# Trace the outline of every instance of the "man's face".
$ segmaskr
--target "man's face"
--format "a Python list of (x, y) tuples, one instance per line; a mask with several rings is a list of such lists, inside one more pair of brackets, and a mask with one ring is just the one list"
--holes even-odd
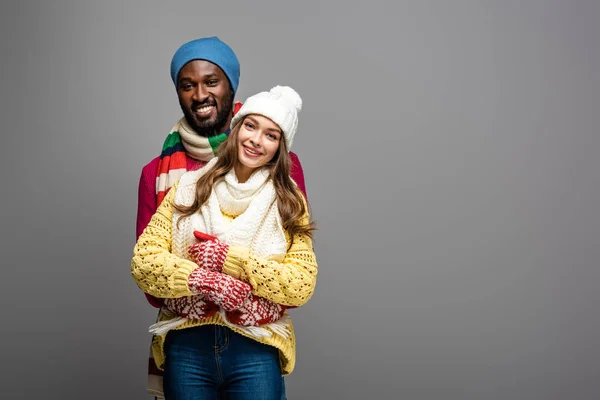
[(189, 125), (199, 134), (207, 137), (222, 133), (229, 124), (232, 116), (233, 102), (233, 94), (228, 79), (222, 70), (213, 63), (203, 60), (193, 60), (186, 64), (179, 72), (177, 92), (182, 110)]

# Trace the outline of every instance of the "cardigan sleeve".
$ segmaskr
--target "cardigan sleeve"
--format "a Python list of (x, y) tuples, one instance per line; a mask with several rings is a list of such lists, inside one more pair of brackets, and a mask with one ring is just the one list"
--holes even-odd
[[(139, 237), (157, 209), (156, 204), (155, 179), (158, 166), (159, 156), (145, 166), (142, 170), (139, 182), (138, 191), (138, 206), (136, 224), (136, 242)], [(144, 293), (148, 302), (153, 306), (159, 309), (162, 305), (162, 300), (152, 296), (147, 293)]]
[(306, 235), (295, 235), (292, 246), (281, 261), (258, 257), (250, 254), (247, 248), (234, 246), (230, 248), (223, 267), (223, 272), (234, 277), (249, 283), (253, 288), (253, 294), (267, 299), (279, 304), (287, 306), (300, 306), (306, 303), (313, 295), (316, 283), (318, 268), (310, 237)]
[(172, 237), (172, 222), (173, 206), (176, 189), (176, 184), (171, 189), (139, 237), (135, 246), (131, 266), (131, 272), (134, 279), (141, 290), (150, 295), (160, 298), (175, 298), (194, 295), (188, 287), (188, 278), (192, 271), (199, 267), (191, 261), (178, 257), (171, 253)]

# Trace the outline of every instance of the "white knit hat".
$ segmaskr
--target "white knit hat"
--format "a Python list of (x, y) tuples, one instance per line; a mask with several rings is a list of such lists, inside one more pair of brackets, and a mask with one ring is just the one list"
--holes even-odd
[(246, 116), (252, 114), (258, 114), (267, 117), (277, 124), (281, 128), (289, 152), (298, 126), (298, 113), (302, 107), (302, 100), (296, 91), (290, 87), (286, 86), (275, 86), (268, 92), (261, 92), (248, 98), (240, 109), (234, 116), (231, 121), (232, 128), (241, 120)]

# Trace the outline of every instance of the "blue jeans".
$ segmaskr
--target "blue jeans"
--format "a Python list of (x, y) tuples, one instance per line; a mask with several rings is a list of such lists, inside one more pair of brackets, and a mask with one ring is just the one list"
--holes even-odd
[(166, 400), (218, 399), (231, 400), (285, 400), (285, 388), (280, 366), (278, 350), (274, 347), (263, 344), (236, 333), (228, 328), (217, 325), (205, 325), (197, 327), (170, 331), (167, 335), (165, 343), (164, 390)]

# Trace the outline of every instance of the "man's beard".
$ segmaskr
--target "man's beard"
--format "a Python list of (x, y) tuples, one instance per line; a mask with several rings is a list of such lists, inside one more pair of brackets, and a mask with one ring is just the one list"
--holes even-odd
[(217, 103), (211, 98), (206, 99), (204, 102), (200, 103), (196, 102), (192, 103), (189, 109), (180, 102), (181, 108), (188, 123), (193, 130), (201, 136), (208, 137), (219, 135), (227, 122), (233, 110), (233, 93), (229, 92), (222, 104), (222, 108), (217, 110), (217, 114), (214, 120), (210, 119), (204, 120), (198, 122), (191, 111), (193, 109), (208, 105), (213, 105), (217, 108)]

